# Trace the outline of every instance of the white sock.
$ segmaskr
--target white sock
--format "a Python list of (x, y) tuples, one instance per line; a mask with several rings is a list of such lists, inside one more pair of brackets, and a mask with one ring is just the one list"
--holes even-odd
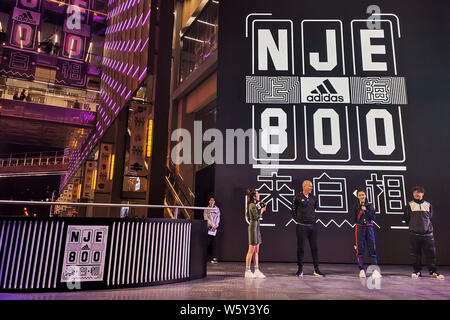
[(247, 271), (251, 272), (251, 268), (250, 267), (246, 267), (246, 271)]

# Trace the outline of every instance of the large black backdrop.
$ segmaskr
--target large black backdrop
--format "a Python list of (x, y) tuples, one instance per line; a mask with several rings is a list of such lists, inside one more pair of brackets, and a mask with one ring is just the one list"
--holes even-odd
[[(402, 36), (398, 39), (395, 18), (386, 16), (393, 24), (398, 77), (405, 77), (408, 103), (400, 105), (405, 145), (406, 161), (397, 165), (406, 166), (407, 171), (300, 169), (279, 169), (277, 176), (291, 176), (293, 180), (282, 187), (294, 188), (298, 193), (302, 179), (317, 177), (324, 173), (331, 177), (346, 178), (348, 213), (322, 213), (318, 215), (323, 224), (319, 223), (319, 255), (322, 262), (355, 262), (353, 218), (350, 209), (354, 203), (353, 190), (362, 185), (375, 173), (380, 180), (383, 175), (403, 175), (407, 199), (411, 198), (410, 190), (412, 186), (419, 184), (426, 188), (426, 198), (433, 204), (435, 212), (434, 222), (438, 264), (450, 264), (450, 252), (447, 247), (450, 242), (450, 213), (448, 203), (449, 192), (450, 135), (448, 126), (450, 118), (449, 101), (450, 67), (449, 63), (450, 51), (448, 14), (450, 7), (450, 2), (417, 0), (407, 1), (352, 1), (316, 0), (290, 1), (252, 0), (240, 1), (220, 0), (218, 104), (217, 125), (220, 130), (238, 128), (247, 129), (252, 127), (252, 108), (271, 107), (287, 110), (293, 105), (262, 104), (246, 103), (246, 76), (259, 75), (279, 76), (280, 75), (322, 77), (340, 74), (314, 73), (302, 75), (301, 21), (305, 19), (338, 19), (342, 21), (345, 53), (345, 77), (353, 77), (350, 26), (351, 19), (368, 19), (366, 10), (369, 5), (378, 5), (383, 13), (392, 13), (398, 15)], [(237, 165), (216, 165), (215, 190), (216, 200), (221, 202), (222, 220), (220, 236), (220, 256), (223, 260), (243, 261), (247, 248), (247, 224), (244, 217), (244, 195), (247, 187), (260, 187), (267, 189), (256, 177), (262, 173), (250, 165)], [(249, 37), (245, 38), (246, 18), (251, 13), (271, 13), (271, 16), (258, 16), (257, 19), (289, 19), (293, 21), (293, 35), (295, 70), (294, 75), (275, 71), (269, 55), (269, 68), (268, 72), (252, 73), (251, 24), (256, 17), (249, 16)], [(292, 222), (286, 226), (291, 217), (290, 212), (283, 204), (282, 191), (269, 192), (274, 199), (280, 199), (278, 211), (274, 212), (271, 203), (262, 223), (276, 225), (262, 227), (263, 243), (261, 247), (260, 259), (264, 261), (296, 261), (295, 226)], [(408, 230), (394, 228), (403, 226), (400, 214), (386, 214), (384, 203), (381, 199), (381, 211), (376, 221), (380, 228), (376, 227), (377, 249), (380, 263), (409, 263)], [(359, 165), (355, 104), (319, 104), (295, 103), (297, 112), (297, 142), (299, 157), (294, 164), (309, 164), (304, 158), (304, 124), (303, 120), (304, 104), (313, 110), (318, 107), (330, 107), (338, 112), (348, 105), (351, 152), (351, 160), (347, 164)], [(326, 59), (324, 33), (319, 41), (312, 40), (313, 51), (319, 51), (321, 61)], [(372, 107), (389, 109), (394, 116), (399, 104), (384, 105), (373, 104)], [(325, 120), (324, 125), (324, 144), (329, 143), (330, 137)], [(394, 75), (391, 73), (374, 73), (366, 72), (355, 76)], [(269, 24), (260, 23), (263, 27), (268, 25), (276, 42), (278, 35)], [(382, 55), (374, 55), (374, 61), (385, 61)], [(376, 131), (379, 145), (386, 144)], [(360, 106), (360, 112), (367, 110), (367, 106)], [(377, 130), (384, 127), (377, 120)], [(379, 44), (378, 39), (374, 39), (371, 44)], [(336, 165), (332, 161), (321, 165)], [(380, 162), (372, 165), (385, 165)], [(308, 137), (308, 144), (313, 142)]]

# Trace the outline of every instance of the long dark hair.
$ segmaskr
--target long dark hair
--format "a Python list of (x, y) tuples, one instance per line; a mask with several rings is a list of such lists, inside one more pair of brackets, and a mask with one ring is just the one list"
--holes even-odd
[[(357, 188), (357, 192), (356, 195), (357, 195), (361, 192), (363, 192), (366, 196), (365, 205), (370, 208), (371, 206), (371, 202), (370, 204), (368, 200), (367, 199), (367, 195), (366, 190), (365, 190), (362, 188)], [(356, 199), (355, 207), (359, 207), (360, 205), (360, 201), (358, 197)]]
[(247, 190), (247, 203), (249, 204), (253, 202), (256, 195), (257, 190), (255, 189), (250, 188), (248, 189)]
[(247, 219), (249, 219), (248, 215), (249, 211), (249, 205), (254, 202), (254, 198), (256, 194), (257, 190), (255, 189), (249, 188), (246, 193), (247, 195), (247, 200), (246, 215)]

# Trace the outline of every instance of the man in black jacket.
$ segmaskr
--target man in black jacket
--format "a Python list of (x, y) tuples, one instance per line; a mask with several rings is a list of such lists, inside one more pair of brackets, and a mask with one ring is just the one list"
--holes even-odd
[(315, 209), (317, 209), (317, 198), (311, 193), (313, 188), (311, 181), (305, 180), (302, 184), (302, 193), (295, 195), (292, 205), (292, 211), (293, 217), (296, 222), (297, 248), (298, 270), (296, 274), (299, 277), (303, 277), (304, 244), (308, 238), (314, 267), (314, 276), (324, 277), (325, 275), (319, 270), (318, 259), (317, 232)]
[(421, 276), (421, 271), (422, 267), (421, 263), (422, 253), (422, 249), (427, 260), (430, 278), (444, 279), (444, 276), (437, 273), (436, 266), (436, 252), (433, 231), (433, 226), (431, 221), (433, 214), (433, 212), (431, 204), (423, 199), (424, 193), (425, 192), (423, 187), (417, 186), (412, 189), (413, 193), (413, 201), (410, 201), (405, 208), (404, 219), (409, 225), (410, 236), (411, 254), (413, 258), (413, 269), (412, 278), (417, 278)]

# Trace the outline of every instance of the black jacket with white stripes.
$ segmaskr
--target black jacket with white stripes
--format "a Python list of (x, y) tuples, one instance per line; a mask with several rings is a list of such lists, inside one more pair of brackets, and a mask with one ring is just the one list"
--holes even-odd
[(422, 235), (429, 235), (433, 233), (433, 226), (431, 220), (433, 216), (433, 211), (432, 207), (430, 203), (424, 200), (415, 200), (409, 202), (406, 206), (404, 215), (404, 219), (409, 225), (409, 229), (411, 233)]

